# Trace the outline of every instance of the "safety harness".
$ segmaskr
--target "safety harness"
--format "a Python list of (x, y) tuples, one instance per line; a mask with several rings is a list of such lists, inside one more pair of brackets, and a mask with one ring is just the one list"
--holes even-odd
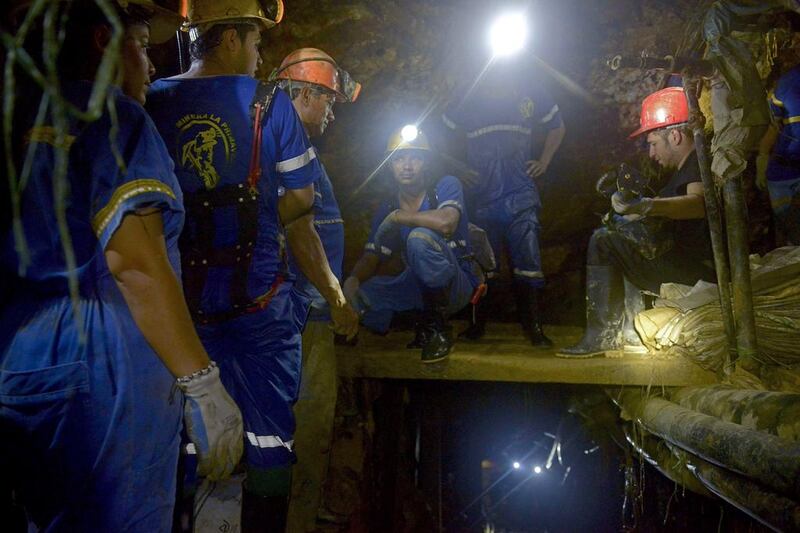
[[(203, 189), (185, 196), (184, 202), (187, 215), (194, 221), (193, 231), (183, 231), (180, 240), (181, 259), (186, 301), (195, 321), (205, 324), (227, 320), (243, 314), (256, 312), (267, 307), (285, 278), (282, 274), (278, 275), (267, 293), (254, 299), (247, 296), (248, 276), (258, 235), (257, 221), (259, 205), (258, 183), (261, 177), (261, 147), (263, 126), (269, 116), (271, 105), (278, 87), (274, 82), (262, 83), (257, 86), (251, 107), (251, 115), (253, 126), (253, 138), (248, 174), (245, 182), (223, 186), (209, 190)], [(211, 314), (203, 311), (201, 307), (203, 293), (210, 269), (219, 267), (233, 269), (230, 285), (230, 299), (232, 310)], [(216, 235), (215, 214), (220, 209), (234, 209), (236, 214), (236, 244), (221, 248), (214, 245)]]

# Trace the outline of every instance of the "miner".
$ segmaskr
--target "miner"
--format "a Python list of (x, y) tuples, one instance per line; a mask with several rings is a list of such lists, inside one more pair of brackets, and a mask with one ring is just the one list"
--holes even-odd
[[(198, 455), (201, 474), (217, 480), (228, 476), (238, 462), (242, 449), (242, 424), (239, 410), (220, 382), (219, 371), (197, 337), (178, 280), (178, 240), (184, 217), (181, 191), (164, 143), (142, 106), (154, 68), (146, 52), (152, 42), (164, 42), (172, 36), (180, 20), (148, 0), (110, 2), (117, 20), (90, 1), (49, 4), (46, 16), (63, 22), (58, 43), (58, 87), (50, 87), (68, 104), (85, 111), (100, 86), (108, 91), (94, 120), (63, 114), (61, 124), (52, 107), (39, 107), (48, 98), (27, 75), (17, 71), (14, 157), (18, 170), (27, 154), (31, 166), (16, 235), (9, 223), (0, 233), (0, 471), (26, 513), (30, 531), (171, 531), (182, 420)], [(39, 19), (28, 29), (27, 51), (35, 62), (42, 59), (40, 26), (47, 24)], [(104, 86), (102, 69), (118, 74), (119, 86)], [(118, 56), (110, 43), (120, 37)], [(36, 123), (37, 109), (49, 109)]]
[(687, 124), (689, 117), (687, 101), (682, 88), (670, 87), (649, 95), (642, 103), (640, 126), (629, 138), (646, 135), (650, 158), (662, 167), (674, 172), (655, 198), (642, 196), (627, 200), (619, 190), (612, 197), (612, 206), (616, 213), (632, 218), (645, 217), (661, 217), (669, 221), (658, 254), (645, 254), (637, 243), (618, 232), (603, 228), (595, 231), (590, 240), (587, 253), (586, 306), (587, 327), (582, 339), (574, 346), (562, 349), (557, 356), (569, 358), (586, 358), (621, 348), (623, 337), (621, 329), (624, 311), (624, 280), (642, 291), (658, 294), (662, 283), (671, 282), (693, 285), (699, 280), (715, 281), (709, 233), (705, 217), (704, 193), (692, 133)]
[[(534, 347), (545, 348), (553, 345), (542, 330), (541, 291), (545, 284), (541, 263), (539, 236), (540, 230), (539, 213), (541, 205), (537, 182), (545, 176), (564, 137), (566, 130), (557, 104), (537, 80), (523, 74), (517, 63), (511, 60), (498, 60), (479, 81), (476, 88), (456, 97), (443, 115), (444, 124), (452, 129), (460, 129), (466, 136), (467, 161), (481, 175), (469, 195), (474, 222), (486, 231), (497, 258), (504, 244), (508, 246), (517, 297), (517, 315)], [(497, 271), (488, 274), (489, 288), (485, 299), (477, 304), (474, 323), (459, 336), (470, 339), (483, 337), (487, 315), (487, 299), (496, 293)], [(544, 136), (543, 142), (534, 142), (534, 136)]]
[[(390, 136), (386, 150), (390, 171), (396, 186), (395, 191), (381, 203), (373, 218), (372, 229), (363, 253), (345, 282), (345, 291), (362, 317), (362, 323), (372, 330), (383, 333), (387, 331), (394, 313), (400, 311), (417, 311), (416, 336), (408, 348), (421, 348), (422, 363), (434, 363), (445, 359), (451, 351), (453, 340), (451, 329), (447, 322), (448, 316), (466, 306), (478, 282), (468, 237), (468, 223), (461, 182), (453, 176), (437, 177), (430, 175), (428, 161), (431, 151), (427, 138), (413, 126), (408, 126)], [(402, 257), (405, 267), (398, 276), (376, 275), (380, 263)]]
[[(180, 242), (185, 293), (203, 343), (219, 364), (221, 377), (241, 409), (244, 418), (246, 475), (242, 505), (242, 531), (282, 530), (285, 523), (294, 453), (292, 438), (295, 427), (292, 406), (298, 394), (301, 359), (301, 326), (292, 292), (293, 278), (288, 269), (283, 228), (309, 214), (314, 203), (314, 185), (322, 175), (319, 161), (288, 96), (273, 85), (259, 83), (253, 77), (260, 62), (260, 31), (275, 26), (283, 12), (282, 3), (251, 0), (190, 1), (186, 26), (190, 39), (191, 68), (183, 74), (156, 82), (150, 91), (149, 108), (167, 144), (185, 197), (187, 221)], [(337, 284), (329, 288), (331, 310), (338, 331), (349, 334), (356, 323)], [(321, 249), (316, 232), (308, 235), (317, 242), (295, 251), (298, 256)], [(311, 279), (331, 278), (315, 272)]]
[[(298, 456), (298, 463), (294, 466), (287, 530), (300, 533), (315, 530), (328, 463), (337, 394), (336, 360), (334, 350), (334, 334), (331, 324), (331, 308), (327, 302), (334, 301), (340, 295), (339, 282), (342, 278), (344, 250), (344, 224), (330, 179), (324, 167), (315, 187), (314, 211), (299, 218), (286, 227), (291, 252), (292, 270), (297, 276), (294, 288), (299, 315), (305, 322), (302, 338), (302, 375), (298, 400), (294, 412), (297, 423), (294, 446)], [(270, 77), (289, 96), (309, 138), (321, 137), (334, 118), (334, 102), (354, 102), (362, 87), (324, 51), (314, 48), (303, 48), (290, 52)], [(348, 305), (347, 310), (353, 314), (351, 337), (357, 332), (358, 318)], [(324, 267), (314, 270), (310, 265), (298, 266), (297, 261), (312, 261)], [(325, 274), (311, 279), (303, 275), (303, 271)], [(310, 253), (298, 254), (298, 249), (311, 246)], [(318, 234), (318, 241), (312, 238), (311, 232)], [(321, 241), (322, 248), (313, 246)]]

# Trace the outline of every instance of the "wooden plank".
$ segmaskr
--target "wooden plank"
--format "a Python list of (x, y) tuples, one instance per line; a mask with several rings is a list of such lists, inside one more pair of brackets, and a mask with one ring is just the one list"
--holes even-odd
[[(633, 355), (609, 354), (605, 357), (571, 360), (555, 357), (555, 349), (575, 343), (581, 336), (580, 328), (549, 326), (545, 330), (556, 345), (554, 350), (540, 351), (534, 350), (522, 335), (519, 326), (512, 324), (490, 324), (486, 337), (477, 343), (458, 342), (448, 361), (427, 366), (419, 361), (419, 350), (409, 350), (404, 347), (412, 338), (412, 332), (394, 332), (384, 337), (361, 331), (357, 347), (337, 346), (337, 354), (339, 374), (346, 377), (443, 380), (489, 381), (615, 385), (688, 386), (717, 383), (717, 376), (684, 359), (659, 359)], [(455, 324), (454, 331), (462, 331), (464, 324)]]

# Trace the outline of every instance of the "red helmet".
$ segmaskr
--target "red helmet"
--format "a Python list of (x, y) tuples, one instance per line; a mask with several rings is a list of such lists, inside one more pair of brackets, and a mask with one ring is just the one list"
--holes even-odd
[(354, 102), (360, 93), (361, 85), (353, 80), (348, 73), (339, 67), (332, 57), (321, 50), (314, 48), (301, 48), (290, 53), (282, 62), (280, 66), (272, 72), (269, 79), (285, 79), (316, 84), (327, 88), (336, 93), (336, 102)]
[(628, 137), (633, 138), (647, 132), (665, 127), (687, 123), (689, 114), (687, 100), (682, 88), (676, 87), (669, 87), (650, 94), (643, 100), (640, 119), (640, 127)]

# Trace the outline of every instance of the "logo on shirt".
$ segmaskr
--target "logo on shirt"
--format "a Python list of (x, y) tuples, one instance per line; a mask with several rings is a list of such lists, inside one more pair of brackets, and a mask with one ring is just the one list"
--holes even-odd
[(528, 97), (526, 97), (520, 102), (519, 107), (519, 111), (521, 115), (524, 119), (529, 119), (533, 117), (535, 106), (534, 102)]
[(230, 161), (232, 155), (236, 150), (236, 143), (230, 127), (217, 116), (212, 114), (189, 114), (180, 119), (175, 126), (179, 129), (178, 140), (178, 159), (183, 167), (194, 171), (202, 180), (206, 189), (214, 189), (221, 180), (216, 164), (223, 159), (226, 163)]

